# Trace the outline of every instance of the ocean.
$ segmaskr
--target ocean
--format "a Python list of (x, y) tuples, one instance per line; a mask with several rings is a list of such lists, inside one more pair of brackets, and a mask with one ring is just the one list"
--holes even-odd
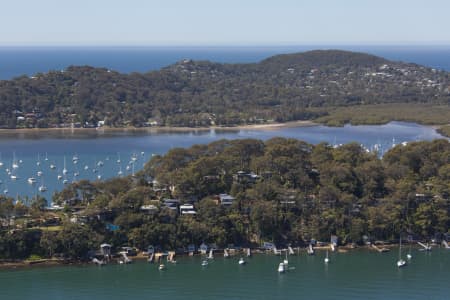
[(61, 70), (73, 65), (88, 65), (98, 67), (103, 67), (123, 73), (140, 72), (146, 72), (160, 69), (183, 59), (206, 60), (223, 63), (251, 63), (260, 61), (268, 57), (278, 54), (301, 52), (316, 49), (338, 49), (370, 53), (392, 60), (414, 63), (438, 69), (450, 71), (450, 46), (340, 46), (336, 45), (322, 46), (292, 46), (226, 47), (0, 47), (0, 80), (10, 79), (23, 75), (31, 76), (37, 73), (43, 73), (53, 70)]

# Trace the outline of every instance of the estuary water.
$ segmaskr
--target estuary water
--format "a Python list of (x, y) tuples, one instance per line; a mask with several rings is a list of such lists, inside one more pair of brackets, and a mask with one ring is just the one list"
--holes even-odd
[(35, 300), (72, 299), (120, 300), (125, 299), (248, 299), (296, 299), (321, 300), (378, 299), (412, 300), (419, 299), (449, 299), (450, 291), (450, 250), (434, 248), (431, 253), (412, 250), (412, 259), (405, 268), (398, 269), (396, 265), (398, 252), (394, 249), (390, 252), (382, 254), (366, 250), (356, 250), (345, 253), (331, 253), (331, 263), (324, 265), (324, 252), (319, 252), (314, 256), (307, 256), (304, 251), (297, 255), (289, 257), (289, 271), (283, 274), (278, 274), (277, 267), (282, 258), (272, 255), (258, 254), (248, 259), (245, 266), (238, 265), (238, 257), (224, 259), (218, 255), (207, 267), (201, 267), (201, 257), (177, 257), (177, 264), (169, 264), (166, 271), (159, 271), (156, 265), (141, 261), (128, 265), (111, 264), (103, 267), (98, 267), (93, 265), (50, 267), (0, 271), (0, 287), (2, 299), (31, 299)]
[[(4, 164), (0, 168), (0, 192), (13, 197), (24, 196), (32, 197), (39, 193), (50, 202), (53, 192), (64, 188), (64, 180), (68, 183), (82, 179), (103, 180), (116, 176), (126, 176), (138, 171), (154, 154), (163, 154), (175, 147), (188, 147), (194, 144), (205, 144), (221, 139), (235, 139), (252, 138), (265, 140), (278, 136), (300, 139), (313, 144), (324, 142), (334, 145), (356, 142), (382, 154), (397, 143), (444, 138), (431, 127), (410, 123), (392, 122), (385, 125), (369, 126), (360, 126), (328, 127), (319, 125), (302, 127), (286, 127), (266, 129), (222, 130), (196, 130), (181, 132), (103, 131), (99, 130), (73, 131), (67, 130), (26, 133), (20, 132), (1, 132), (0, 137), (0, 161)], [(37, 179), (33, 185), (27, 181), (30, 177)], [(41, 185), (47, 186), (47, 191), (38, 191)], [(14, 162), (18, 168), (13, 168)], [(10, 179), (13, 175), (17, 179)], [(67, 173), (63, 174), (65, 168)]]

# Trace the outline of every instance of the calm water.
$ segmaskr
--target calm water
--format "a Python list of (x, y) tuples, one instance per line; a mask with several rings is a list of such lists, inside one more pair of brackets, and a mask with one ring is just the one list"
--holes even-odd
[[(0, 179), (3, 183), (0, 187), (0, 194), (8, 190), (8, 195), (15, 197), (18, 195), (31, 197), (39, 193), (38, 187), (43, 184), (49, 189), (41, 195), (51, 200), (52, 192), (64, 188), (63, 180), (66, 179), (70, 182), (83, 178), (97, 181), (99, 174), (102, 180), (117, 175), (121, 169), (124, 176), (132, 173), (134, 164), (134, 171), (138, 171), (153, 154), (163, 154), (173, 147), (188, 147), (194, 144), (204, 144), (221, 139), (230, 139), (253, 138), (266, 140), (276, 136), (295, 138), (314, 143), (327, 142), (331, 144), (342, 144), (355, 141), (371, 149), (377, 144), (381, 153), (391, 148), (393, 143), (400, 143), (405, 141), (430, 140), (442, 137), (433, 128), (415, 124), (399, 122), (393, 122), (386, 125), (378, 126), (356, 126), (334, 127), (319, 126), (284, 128), (265, 130), (243, 130), (229, 131), (209, 130), (205, 131), (152, 133), (121, 132), (103, 133), (98, 131), (78, 133), (73, 133), (69, 130), (60, 132), (32, 134), (14, 133), (0, 135), (0, 143), (1, 161), (5, 164), (0, 169)], [(6, 168), (12, 170), (12, 165), (14, 154), (19, 166), (12, 174), (17, 176), (18, 180), (12, 180), (6, 172)], [(64, 167), (64, 157), (66, 162), (67, 175), (58, 180), (58, 175), (62, 175), (62, 171)], [(37, 180), (35, 185), (28, 184), (27, 179), (34, 176)], [(77, 155), (79, 159), (77, 164), (73, 163), (72, 157)], [(36, 176), (39, 170), (43, 173), (41, 177)], [(50, 164), (54, 164), (56, 168), (50, 170)], [(131, 164), (133, 155), (137, 159)], [(104, 166), (97, 166), (101, 161)], [(36, 165), (40, 160), (40, 166)], [(79, 176), (73, 175), (79, 172)]]
[(0, 47), (0, 79), (8, 79), (25, 74), (30, 76), (40, 72), (47, 72), (51, 70), (62, 70), (71, 65), (88, 65), (112, 69), (123, 73), (138, 72), (145, 72), (159, 69), (186, 58), (226, 63), (246, 63), (257, 62), (270, 56), (285, 53), (292, 53), (318, 49), (338, 49), (365, 52), (384, 57), (391, 60), (410, 62), (450, 71), (450, 47), (446, 46), (341, 46), (334, 45), (323, 46), (302, 46), (244, 47), (130, 47), (15, 47)]
[(244, 267), (237, 264), (238, 258), (225, 259), (217, 258), (206, 267), (201, 267), (201, 258), (179, 257), (177, 265), (168, 265), (168, 269), (162, 272), (157, 270), (157, 265), (139, 262), (129, 265), (108, 265), (104, 267), (88, 266), (73, 266), (0, 271), (0, 281), (1, 299), (17, 299), (49, 300), (56, 299), (95, 299), (99, 300), (130, 299), (307, 299), (393, 299), (397, 300), (408, 299), (449, 299), (450, 289), (450, 251), (442, 249), (434, 249), (430, 254), (412, 250), (413, 259), (410, 264), (401, 270), (396, 267), (397, 254), (396, 250), (383, 254), (361, 250), (357, 250), (347, 253), (330, 254), (331, 263), (327, 266), (323, 264), (324, 253), (319, 253), (315, 256), (307, 256), (303, 251), (299, 256), (289, 256), (289, 266), (294, 269), (284, 274), (277, 274), (277, 267), (281, 257), (262, 254), (253, 256)]

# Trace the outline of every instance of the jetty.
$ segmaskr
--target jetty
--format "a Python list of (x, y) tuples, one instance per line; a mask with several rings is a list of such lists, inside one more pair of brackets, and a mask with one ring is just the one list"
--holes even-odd
[(380, 253), (389, 252), (390, 250), (389, 248), (383, 247), (378, 247), (377, 245), (373, 244), (372, 243), (371, 247)]
[(428, 246), (428, 242), (426, 245), (420, 242), (416, 242), (423, 248), (420, 250), (425, 251), (431, 251), (432, 249), (432, 248), (429, 244)]

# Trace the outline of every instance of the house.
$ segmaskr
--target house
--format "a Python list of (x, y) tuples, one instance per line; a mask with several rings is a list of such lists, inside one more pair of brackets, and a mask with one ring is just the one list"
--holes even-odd
[(143, 205), (140, 207), (140, 211), (148, 214), (153, 214), (157, 212), (158, 211), (158, 207), (157, 206), (152, 204), (147, 204), (149, 205)]
[(182, 204), (184, 205), (180, 205), (179, 210), (180, 214), (183, 215), (194, 215), (198, 213), (195, 210), (193, 205), (191, 204)]
[(229, 206), (233, 204), (233, 201), (236, 199), (232, 196), (227, 194), (220, 194), (219, 196), (219, 200), (221, 205)]
[(177, 210), (180, 202), (180, 200), (176, 199), (164, 199), (163, 202), (163, 206), (168, 208), (172, 210)]

